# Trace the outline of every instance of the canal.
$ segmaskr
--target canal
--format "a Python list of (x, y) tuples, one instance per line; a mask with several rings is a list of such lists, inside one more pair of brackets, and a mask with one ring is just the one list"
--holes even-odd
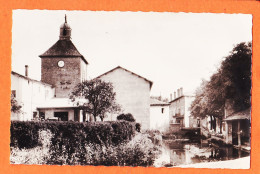
[(221, 161), (235, 159), (248, 156), (250, 155), (250, 153), (242, 150), (241, 149), (237, 149), (231, 146), (219, 147), (218, 146), (206, 145), (202, 146), (201, 143), (192, 143), (180, 141), (163, 140), (161, 150), (161, 155), (155, 160), (154, 165), (156, 167), (172, 167), (182, 165), (198, 163), (205, 162)]

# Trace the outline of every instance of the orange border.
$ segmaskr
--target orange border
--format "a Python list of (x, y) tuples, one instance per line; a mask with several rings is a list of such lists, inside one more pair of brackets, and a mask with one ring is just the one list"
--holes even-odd
[[(257, 110), (257, 103), (260, 103), (260, 70), (260, 59), (257, 58), (260, 57), (260, 1), (254, 0), (181, 0), (93, 0), (33, 0), (0, 0), (1, 4), (0, 9), (0, 48), (1, 52), (0, 63), (0, 82), (1, 86), (0, 91), (1, 102), (0, 107), (1, 114), (0, 129), (0, 173), (6, 174), (11, 173), (22, 173), (26, 174), (35, 173), (39, 174), (44, 173), (66, 174), (73, 173), (140, 173), (178, 173), (209, 174), (207, 173), (216, 174), (222, 173), (229, 174), (239, 174), (258, 173), (260, 170), (260, 133), (259, 129), (260, 121), (260, 110)], [(252, 69), (253, 73), (252, 78), (253, 82), (252, 93), (252, 141), (251, 164), (251, 169), (247, 170), (215, 169), (184, 169), (176, 168), (170, 169), (166, 168), (118, 167), (95, 167), (73, 166), (61, 166), (9, 165), (9, 139), (10, 135), (9, 131), (10, 121), (10, 88), (11, 82), (10, 78), (11, 64), (11, 43), (12, 9), (31, 9), (68, 10), (90, 10), (97, 11), (101, 10), (110, 11), (153, 11), (160, 12), (164, 11), (173, 12), (194, 12), (198, 13), (202, 12), (221, 13), (240, 13), (253, 14), (253, 60)]]

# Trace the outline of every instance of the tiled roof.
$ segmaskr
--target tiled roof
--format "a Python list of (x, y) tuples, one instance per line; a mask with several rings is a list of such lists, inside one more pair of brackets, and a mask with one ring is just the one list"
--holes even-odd
[(84, 57), (79, 52), (72, 42), (71, 40), (58, 40), (55, 44), (44, 53), (39, 56), (40, 57), (42, 58), (47, 57), (80, 57), (82, 58), (84, 62), (88, 64), (88, 63)]
[(152, 87), (153, 83), (153, 82), (137, 74), (126, 69), (119, 66), (117, 66), (117, 67), (101, 75), (100, 75), (97, 77), (95, 78), (99, 78), (103, 76), (116, 70), (117, 69), (122, 69), (138, 77), (143, 79), (149, 83), (150, 85), (150, 89)]
[(39, 83), (43, 85), (46, 85), (52, 87), (52, 85), (50, 84), (44, 83), (44, 82), (29, 78), (30, 77), (25, 76), (13, 71), (11, 71), (11, 74), (19, 77), (30, 81)]
[(225, 119), (223, 120), (226, 121), (239, 120), (243, 120), (247, 119), (250, 120), (251, 112), (251, 108), (248, 108), (248, 109), (238, 112), (236, 112), (230, 115)]
[(150, 98), (150, 106), (164, 106), (171, 105), (169, 103), (158, 100), (159, 99)]

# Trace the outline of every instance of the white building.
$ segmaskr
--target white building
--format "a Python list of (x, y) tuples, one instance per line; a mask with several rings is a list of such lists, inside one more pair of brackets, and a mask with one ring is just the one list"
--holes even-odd
[(160, 131), (164, 132), (169, 130), (170, 121), (169, 112), (169, 105), (171, 104), (162, 101), (156, 100), (158, 99), (151, 98), (150, 101), (150, 129), (156, 130), (160, 130)]
[(177, 90), (177, 97), (176, 95), (176, 91), (174, 94), (174, 99), (169, 102), (170, 104), (170, 109), (169, 107), (170, 113), (170, 122), (173, 124), (179, 124), (180, 127), (193, 127), (193, 123), (192, 118), (190, 112), (190, 107), (192, 103), (195, 98), (193, 95), (185, 95), (182, 88), (181, 88)]
[[(138, 123), (140, 123), (143, 129), (150, 129), (150, 91), (153, 83), (145, 78), (119, 66), (97, 77), (107, 82), (111, 82), (113, 84), (114, 90), (116, 93), (116, 102), (121, 105), (122, 109), (123, 109), (123, 113), (131, 113), (134, 117)], [(112, 114), (104, 120), (116, 120), (116, 114)]]
[[(53, 97), (55, 92), (55, 88), (51, 87), (53, 86), (39, 81), (28, 78), (26, 73), (26, 76), (21, 75), (15, 72), (11, 72), (11, 90), (12, 94), (18, 103), (18, 104), (22, 106), (21, 111), (20, 113), (11, 113), (11, 120), (20, 120), (22, 121), (31, 120), (37, 115), (37, 106), (38, 106), (44, 103)], [(26, 72), (29, 72), (28, 71), (28, 67), (26, 67)]]

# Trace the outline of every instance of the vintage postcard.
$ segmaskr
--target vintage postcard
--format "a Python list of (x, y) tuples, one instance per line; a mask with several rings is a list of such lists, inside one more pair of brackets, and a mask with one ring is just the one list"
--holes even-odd
[(26, 10), (18, 9), (12, 11), (12, 61), (11, 66), (10, 164), (45, 165), (113, 166), (183, 168), (250, 169), (251, 135), (252, 39), (252, 14), (157, 12), (89, 11), (49, 10)]

